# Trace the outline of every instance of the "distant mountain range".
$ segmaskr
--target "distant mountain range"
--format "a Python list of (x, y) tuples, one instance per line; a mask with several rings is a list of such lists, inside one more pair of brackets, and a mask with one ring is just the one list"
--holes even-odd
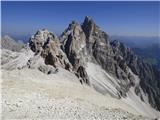
[(147, 46), (142, 48), (138, 47), (133, 48), (133, 49), (137, 55), (139, 55), (143, 60), (145, 62), (154, 66), (158, 69), (160, 70), (160, 44), (152, 44)]
[(152, 44), (160, 44), (160, 37), (158, 36), (112, 36), (110, 37), (113, 41), (115, 39), (120, 41), (127, 45), (128, 46), (132, 48), (138, 47), (139, 49), (139, 47), (143, 48), (147, 46), (150, 46)]
[(7, 49), (14, 51), (19, 51), (25, 46), (22, 40), (21, 42), (20, 40), (18, 41), (14, 40), (14, 39), (7, 35), (5, 35), (5, 36), (1, 38), (1, 48), (4, 49), (2, 48)]

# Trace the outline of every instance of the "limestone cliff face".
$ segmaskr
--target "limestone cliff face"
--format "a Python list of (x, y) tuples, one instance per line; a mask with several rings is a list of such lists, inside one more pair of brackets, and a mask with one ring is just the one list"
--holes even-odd
[(76, 71), (76, 75), (82, 79), (82, 81), (88, 84), (89, 84), (89, 81), (88, 76), (85, 70), (85, 64), (86, 48), (86, 37), (81, 27), (82, 26), (77, 23), (78, 22), (72, 21), (73, 22), (69, 24), (68, 28), (64, 31), (60, 37), (61, 47), (62, 49), (66, 54), (69, 60), (73, 67), (73, 70)]
[(79, 65), (83, 65), (82, 54), (84, 53), (81, 53), (85, 50), (86, 42), (86, 38), (84, 33), (81, 27), (77, 22), (73, 21), (63, 33), (60, 38), (62, 44), (62, 48), (63, 50), (66, 54), (69, 60), (74, 67), (76, 69), (77, 69)]

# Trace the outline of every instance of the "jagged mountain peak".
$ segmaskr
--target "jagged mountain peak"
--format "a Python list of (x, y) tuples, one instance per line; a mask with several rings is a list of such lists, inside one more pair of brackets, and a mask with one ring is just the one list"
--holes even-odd
[[(82, 24), (83, 25), (81, 26), (85, 25), (83, 26), (88, 25), (86, 26), (91, 25), (91, 27), (95, 25), (96, 25), (94, 21), (91, 17), (87, 16), (86, 16)], [(70, 30), (73, 29), (78, 26), (79, 28), (81, 25), (75, 20), (71, 21), (71, 22), (66, 30)]]
[[(146, 91), (146, 87), (149, 91), (148, 93), (151, 97), (155, 94), (159, 95), (159, 92), (153, 92), (151, 88), (155, 85), (150, 85), (151, 89), (148, 89), (146, 84), (144, 85), (142, 89), (141, 90), (142, 85), (139, 83), (145, 83), (144, 81), (148, 80), (147, 83), (148, 85), (149, 80), (153, 80), (157, 81), (159, 77), (152, 77), (152, 75), (146, 75), (149, 74), (151, 70), (152, 72), (152, 68), (144, 64), (133, 52), (133, 51), (122, 43), (116, 40), (117, 41), (112, 41), (110, 42), (108, 35), (108, 34), (101, 30), (96, 24), (91, 17), (86, 16), (84, 21), (81, 26), (80, 29), (82, 29), (81, 32), (78, 32), (76, 28), (77, 33), (85, 33), (85, 37), (80, 36), (80, 34), (74, 34), (74, 28), (72, 32), (67, 32), (70, 34), (65, 34), (65, 39), (63, 45), (64, 50), (73, 66), (76, 65), (80, 66), (79, 61), (82, 61), (82, 58), (86, 58), (89, 62), (93, 62), (100, 65), (105, 71), (120, 80), (118, 83), (120, 87), (116, 87), (117, 91), (116, 95), (121, 97), (126, 97), (131, 88), (134, 87), (137, 95), (139, 95), (141, 100), (147, 99), (146, 98), (144, 94), (145, 89)], [(153, 106), (157, 106), (158, 109), (160, 109), (158, 106), (159, 102), (158, 97), (154, 97), (153, 96), (154, 100), (149, 98), (149, 103)], [(87, 49), (88, 50), (78, 52), (80, 48), (81, 42), (76, 42), (78, 41), (85, 41), (84, 47), (82, 47)], [(148, 72), (143, 68), (147, 66)], [(83, 53), (87, 52), (87, 56), (84, 55)], [(158, 83), (153, 82), (157, 85), (158, 87)], [(140, 78), (139, 82), (136, 81)], [(67, 33), (66, 30), (65, 33)], [(78, 26), (80, 25), (75, 25)], [(153, 75), (156, 76), (158, 75)]]
[(79, 23), (77, 21), (73, 20), (64, 31), (60, 36), (60, 38), (59, 36), (60, 42), (64, 42), (64, 40), (68, 39), (65, 37), (71, 34), (78, 33), (75, 31), (80, 31), (78, 30), (82, 31), (81, 27)]
[[(35, 56), (40, 55), (43, 59), (45, 64), (50, 65), (55, 68), (62, 67), (70, 71), (74, 72), (79, 79), (80, 80), (95, 88), (98, 92), (99, 91), (104, 94), (109, 93), (114, 96), (118, 98), (124, 97), (128, 97), (127, 95), (132, 92), (143, 101), (152, 105), (156, 109), (160, 110), (159, 104), (160, 102), (159, 84), (158, 79), (159, 81), (159, 73), (154, 72), (151, 66), (149, 66), (140, 61), (134, 53), (127, 47), (122, 43), (118, 41), (114, 41), (110, 42), (107, 34), (98, 27), (91, 17), (86, 16), (83, 23), (80, 25), (77, 21), (72, 21), (59, 38), (56, 37), (53, 33), (46, 29), (40, 29), (30, 38), (29, 45), (31, 49), (35, 54)], [(155, 81), (151, 84), (150, 81)]]
[(84, 20), (84, 21), (81, 26), (85, 34), (87, 39), (86, 41), (89, 43), (93, 43), (97, 42), (101, 44), (102, 43), (107, 43), (109, 42), (109, 38), (107, 34), (103, 31), (100, 29), (100, 28), (92, 18), (88, 16), (86, 16)]
[[(89, 40), (90, 39), (94, 44), (95, 40), (92, 40), (89, 38), (93, 36), (94, 37), (93, 39), (96, 37), (96, 39), (102, 38), (107, 39), (108, 39), (108, 36), (104, 31), (100, 30), (100, 27), (98, 27), (92, 18), (88, 16), (86, 16), (82, 24), (80, 24), (76, 21), (75, 20), (71, 22), (65, 31), (61, 34), (60, 39), (61, 42), (65, 42), (63, 41), (65, 37), (66, 36), (71, 34), (75, 34), (76, 37), (79, 33), (83, 34), (84, 32), (84, 34), (87, 39), (88, 42)], [(104, 39), (103, 43), (105, 41)]]
[(40, 31), (48, 32), (50, 31), (46, 28), (43, 28), (38, 30), (39, 31), (42, 32)]
[(37, 30), (37, 31), (34, 35), (47, 34), (51, 32), (47, 29), (45, 28), (41, 29)]
[(89, 16), (85, 16), (85, 19), (93, 19)]
[[(29, 41), (29, 45), (31, 49), (35, 54), (35, 56), (38, 56), (43, 58), (43, 62), (48, 66), (44, 66), (44, 65), (39, 67), (40, 71), (50, 74), (53, 70), (54, 69), (52, 69), (48, 71), (49, 68), (48, 65), (53, 67), (55, 68), (60, 67), (64, 68), (68, 70), (70, 70), (72, 66), (70, 64), (66, 56), (62, 50), (61, 51), (59, 39), (51, 32), (46, 29), (42, 29), (40, 30), (39, 30), (33, 35)], [(32, 61), (28, 63), (32, 68), (32, 62), (34, 62), (34, 60), (30, 60)]]
[(91, 17), (87, 16), (86, 16), (83, 23), (82, 24), (82, 28), (85, 33), (85, 34), (87, 38), (88, 40), (89, 38), (94, 31), (95, 33), (98, 27), (95, 23)]
[(55, 36), (57, 35), (55, 35), (51, 32), (46, 29), (40, 29), (33, 35), (32, 35), (29, 41), (29, 45), (32, 51), (33, 51), (37, 53), (41, 51), (43, 47), (46, 47), (51, 41), (53, 43), (54, 41), (55, 45), (58, 45), (58, 41), (59, 42), (57, 37)]
[[(40, 39), (48, 39), (47, 38), (47, 37), (51, 37), (56, 38), (56, 35), (52, 34), (54, 33), (45, 28), (42, 29), (39, 29), (33, 36), (32, 34), (32, 38), (36, 37), (37, 36), (42, 38)], [(40, 38), (38, 38), (39, 40)]]
[(80, 24), (76, 21), (74, 20), (69, 24), (69, 28), (71, 28), (79, 25)]
[(78, 22), (74, 21), (72, 21), (62, 34), (60, 37), (60, 41), (62, 45), (62, 47), (61, 45), (62, 49), (66, 54), (70, 61), (73, 66), (77, 66), (78, 68), (79, 64), (78, 66), (76, 65), (80, 63), (76, 63), (79, 62), (79, 57), (81, 52), (86, 45), (86, 37), (83, 30), (81, 26)]
[(83, 24), (95, 24), (94, 20), (89, 16), (86, 16), (84, 20)]

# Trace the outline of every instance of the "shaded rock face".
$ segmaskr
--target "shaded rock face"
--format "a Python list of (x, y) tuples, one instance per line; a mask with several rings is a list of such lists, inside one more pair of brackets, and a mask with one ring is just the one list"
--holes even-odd
[[(92, 36), (90, 35), (94, 35), (92, 34), (97, 30), (98, 26), (96, 26), (96, 25), (92, 19), (93, 18), (91, 18), (88, 16), (86, 16), (82, 25), (82, 28), (84, 31), (87, 39), (90, 40), (88, 39)], [(88, 42), (89, 42), (90, 41), (88, 41)], [(94, 42), (94, 41), (93, 40), (93, 42)]]
[[(137, 95), (142, 93), (138, 90), (139, 88), (139, 87), (142, 88), (143, 92), (146, 94), (148, 94), (149, 99), (149, 103), (155, 108), (159, 110), (160, 110), (160, 77), (160, 72), (151, 66), (143, 62), (138, 56), (134, 54), (132, 50), (128, 48), (121, 43), (117, 41), (113, 43), (112, 42), (113, 49), (115, 53), (117, 53), (123, 57), (123, 62), (124, 60), (125, 65), (122, 66), (127, 66), (132, 70), (134, 74), (138, 75), (140, 79), (139, 86), (135, 89), (137, 90), (136, 93)], [(122, 67), (121, 67), (125, 72), (126, 73), (128, 72)], [(142, 100), (144, 99), (142, 95), (140, 95)], [(132, 81), (134, 81), (130, 79), (132, 78), (128, 78)]]
[(81, 27), (77, 22), (73, 21), (69, 26), (63, 33), (60, 38), (62, 44), (62, 48), (63, 50), (66, 54), (69, 60), (76, 70), (78, 68), (79, 64), (83, 64), (82, 55), (83, 57), (83, 51), (85, 51), (86, 41), (85, 43), (86, 38), (84, 33)]
[(86, 36), (86, 40), (87, 46), (86, 46), (88, 50), (89, 54), (93, 52), (92, 51), (96, 46), (98, 49), (98, 46), (102, 46), (100, 47), (102, 48), (106, 47), (107, 48), (109, 44), (108, 36), (105, 32), (101, 31), (97, 25), (95, 23), (92, 18), (91, 18), (87, 16), (86, 15), (84, 22), (82, 24), (82, 26), (81, 26)]
[[(85, 69), (83, 66), (79, 66), (78, 71), (77, 69), (77, 74), (76, 74), (78, 78), (83, 78), (81, 79), (83, 80), (80, 79), (80, 81), (83, 81), (85, 83), (89, 85), (90, 83), (89, 82), (89, 78)], [(82, 83), (82, 82), (81, 82), (81, 83)]]
[(85, 61), (84, 58), (85, 60), (86, 46), (86, 37), (81, 27), (77, 22), (73, 21), (71, 22), (73, 23), (69, 24), (68, 28), (64, 31), (60, 37), (60, 41), (62, 45), (61, 46), (62, 49), (66, 54), (69, 60), (73, 67), (73, 70), (77, 72), (76, 73), (77, 76), (82, 78), (82, 81), (88, 84), (89, 84), (89, 80), (86, 70), (85, 72), (85, 68), (83, 66), (85, 65)]
[[(96, 63), (97, 63), (105, 70), (109, 73), (121, 80), (120, 82), (119, 80), (119, 86), (120, 84), (121, 88), (117, 88), (121, 95), (122, 96), (126, 96), (126, 94), (129, 89), (131, 85), (131, 83), (129, 79), (128, 78), (128, 73), (125, 73), (126, 70), (127, 72), (127, 64), (125, 67), (125, 62), (123, 62), (123, 58), (117, 52), (117, 56), (114, 52), (108, 36), (105, 32), (99, 29), (99, 28), (90, 17), (86, 17), (83, 24), (82, 25), (83, 30), (86, 31), (85, 34), (87, 37), (88, 35), (86, 42), (88, 44), (87, 47), (88, 47), (87, 49), (89, 54), (92, 55), (92, 60), (95, 59)], [(124, 68), (125, 70), (125, 71), (123, 70)], [(87, 31), (90, 30), (89, 32)]]
[(160, 72), (159, 72), (150, 66), (145, 64), (142, 66), (144, 67), (140, 66), (139, 70), (140, 68), (140, 75), (139, 75), (141, 79), (140, 84), (141, 88), (143, 89), (144, 93), (149, 94), (149, 104), (150, 102), (152, 106), (160, 111)]

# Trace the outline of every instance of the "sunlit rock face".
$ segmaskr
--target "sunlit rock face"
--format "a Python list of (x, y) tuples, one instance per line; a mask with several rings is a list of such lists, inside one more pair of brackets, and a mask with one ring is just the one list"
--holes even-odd
[[(29, 45), (32, 51), (35, 52), (36, 55), (40, 54), (44, 59), (45, 60), (45, 64), (54, 66), (55, 67), (60, 66), (64, 68), (66, 68), (66, 66), (70, 66), (68, 60), (63, 52), (60, 48), (60, 46), (58, 38), (51, 32), (50, 32), (46, 29), (41, 29), (43, 30), (38, 30), (37, 33), (30, 38)], [(70, 69), (69, 67), (68, 69)]]

